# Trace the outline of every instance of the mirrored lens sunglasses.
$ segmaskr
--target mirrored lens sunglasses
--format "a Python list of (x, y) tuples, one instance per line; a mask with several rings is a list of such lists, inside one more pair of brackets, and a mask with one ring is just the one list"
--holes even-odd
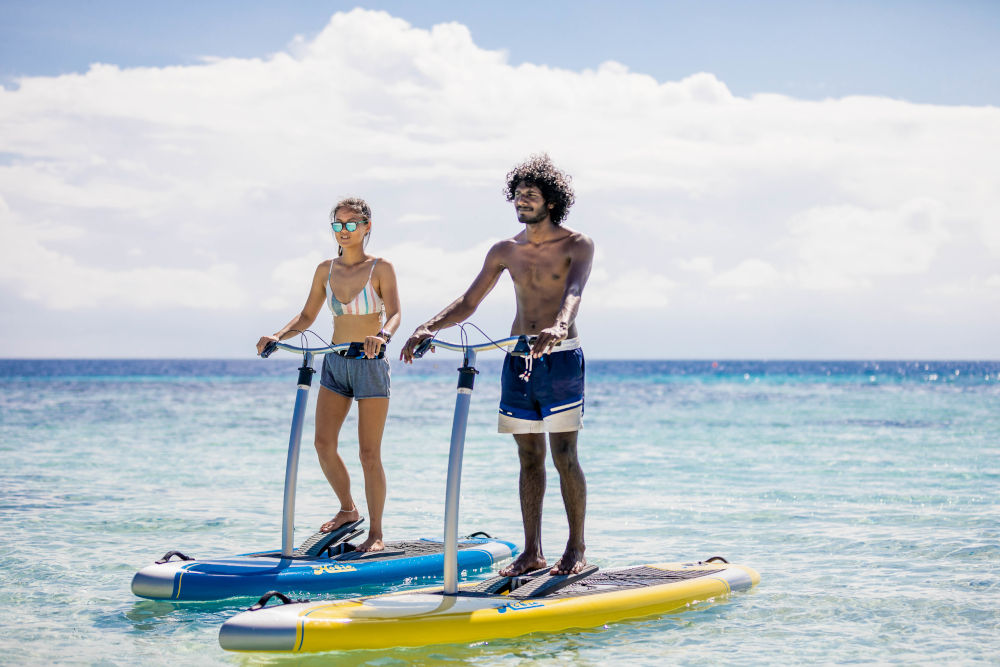
[(344, 223), (336, 222), (331, 223), (331, 227), (334, 233), (340, 233), (346, 226), (347, 232), (353, 232), (357, 230), (358, 225), (363, 224), (367, 224), (368, 220), (354, 222), (354, 221)]

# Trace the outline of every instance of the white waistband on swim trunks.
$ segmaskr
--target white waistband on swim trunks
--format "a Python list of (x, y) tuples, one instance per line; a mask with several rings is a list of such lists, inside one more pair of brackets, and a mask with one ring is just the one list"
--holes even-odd
[[(579, 337), (565, 339), (556, 343), (550, 348), (549, 353), (569, 351), (579, 349), (582, 345)], [(535, 338), (535, 336), (528, 336), (529, 341)]]
[(577, 349), (581, 347), (581, 342), (579, 337), (578, 337), (561, 340), (552, 347), (552, 351), (568, 351)]

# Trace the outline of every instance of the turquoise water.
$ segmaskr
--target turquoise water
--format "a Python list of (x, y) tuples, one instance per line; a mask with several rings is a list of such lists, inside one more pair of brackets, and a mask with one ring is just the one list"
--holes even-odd
[[(296, 376), (294, 359), (242, 361), (0, 361), (0, 637), (0, 662), (8, 664), (330, 664), (608, 664), (942, 663), (996, 663), (1000, 644), (1000, 363), (696, 362), (588, 362), (588, 405), (580, 452), (589, 485), (588, 557), (602, 567), (721, 556), (757, 568), (763, 580), (755, 590), (693, 611), (577, 632), (464, 645), (288, 658), (224, 653), (217, 645), (218, 627), (251, 600), (185, 605), (139, 600), (128, 589), (133, 572), (172, 549), (204, 557), (279, 546), (285, 451)], [(393, 365), (394, 397), (383, 450), (390, 487), (387, 538), (441, 537), (445, 471), (458, 358), (441, 353), (414, 368)], [(498, 364), (484, 355), (470, 419), (464, 470), (460, 531), (482, 530), (521, 543), (516, 456), (510, 437), (495, 435)], [(336, 508), (306, 438), (300, 470), (296, 540), (302, 540)], [(547, 556), (557, 558), (567, 534), (552, 463), (543, 529)], [(360, 470), (350, 437), (343, 443), (361, 501)]]

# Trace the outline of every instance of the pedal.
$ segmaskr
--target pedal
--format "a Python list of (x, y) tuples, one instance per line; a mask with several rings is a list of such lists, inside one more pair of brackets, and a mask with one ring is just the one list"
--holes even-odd
[(317, 557), (328, 549), (335, 549), (339, 544), (344, 543), (364, 532), (355, 529), (365, 520), (362, 516), (358, 521), (343, 525), (330, 532), (317, 532), (307, 538), (295, 552), (295, 556)]
[(475, 586), (464, 589), (470, 592), (492, 594), (503, 594), (526, 583), (536, 577), (541, 576), (547, 572), (549, 568), (545, 567), (517, 575), (511, 576), (496, 576), (478, 583)]
[(588, 565), (580, 572), (575, 574), (559, 575), (546, 574), (542, 576), (536, 577), (517, 587), (509, 593), (510, 597), (523, 599), (540, 597), (551, 594), (571, 584), (587, 577), (598, 571), (598, 566)]

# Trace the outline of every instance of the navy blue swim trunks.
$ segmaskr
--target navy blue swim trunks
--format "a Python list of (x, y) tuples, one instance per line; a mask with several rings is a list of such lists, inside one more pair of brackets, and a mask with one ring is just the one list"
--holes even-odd
[(585, 369), (584, 356), (578, 339), (568, 339), (561, 342), (555, 351), (534, 360), (508, 354), (505, 359), (501, 379), (501, 396), (499, 410), (498, 432), (515, 434), (577, 431), (581, 429), (584, 409), (584, 383)]

